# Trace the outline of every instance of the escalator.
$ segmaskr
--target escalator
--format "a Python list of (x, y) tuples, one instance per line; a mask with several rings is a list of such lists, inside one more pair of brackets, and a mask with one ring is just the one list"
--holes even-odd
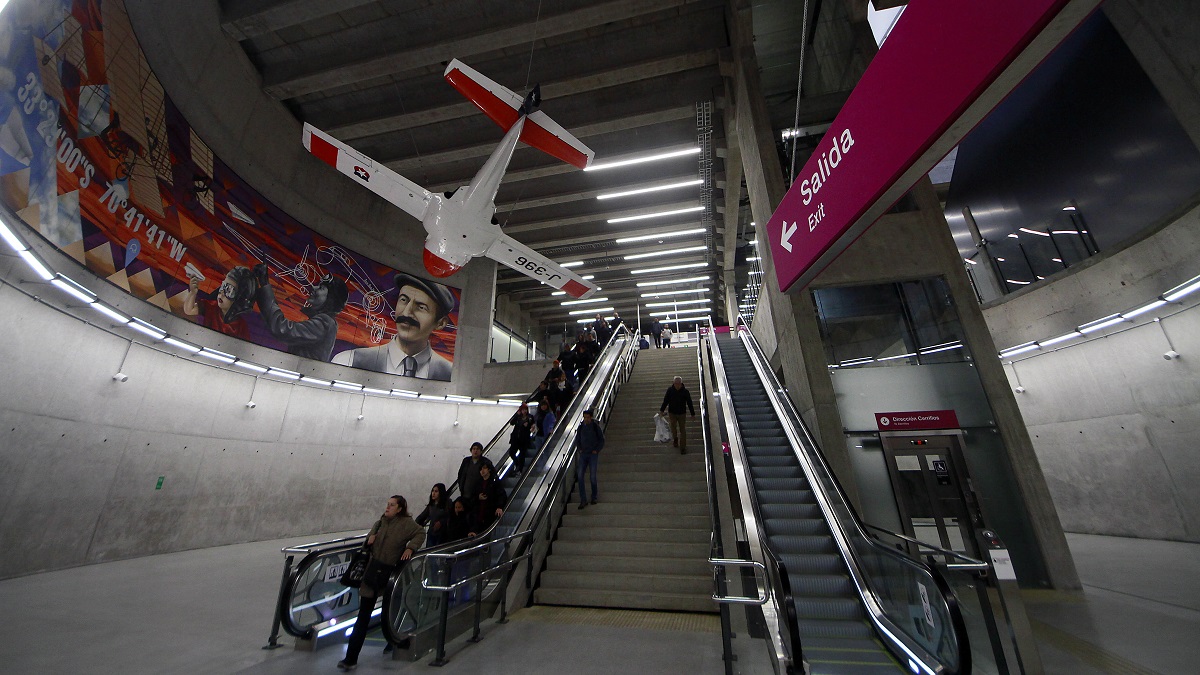
[[(440, 650), (446, 640), (478, 626), (479, 620), (524, 604), (568, 499), (574, 476), (574, 433), (585, 409), (594, 409), (596, 420), (606, 420), (619, 387), (628, 377), (637, 354), (637, 342), (623, 326), (611, 339), (538, 455), (527, 460), (525, 474), (515, 477), (507, 450), (511, 424), (505, 424), (485, 447), (485, 456), (492, 460), (509, 497), (503, 514), (488, 530), (475, 537), (418, 551), (384, 590), (382, 605), (374, 610), (386, 640), (397, 647), (393, 658), (412, 661), (436, 649)], [(353, 553), (364, 541), (362, 536), (285, 548), (286, 560), (269, 648), (276, 646), (280, 629), (315, 648), (342, 642), (358, 608), (357, 590), (344, 588), (337, 581)], [(457, 586), (452, 592), (438, 589), (448, 585)]]
[(751, 336), (744, 330), (710, 340), (720, 386), (726, 393), (727, 426), (742, 477), (740, 487), (750, 493), (742, 502), (748, 528), (755, 527), (765, 562), (774, 562), (779, 581), (773, 591), (781, 624), (780, 633), (793, 635), (789, 659), (806, 663), (812, 674), (871, 673), (969, 673), (969, 651), (955, 601), (936, 571), (866, 536), (815, 444), (765, 364)]

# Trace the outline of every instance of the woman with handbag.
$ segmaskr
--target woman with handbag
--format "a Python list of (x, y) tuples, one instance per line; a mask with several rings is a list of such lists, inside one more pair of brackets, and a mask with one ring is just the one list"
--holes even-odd
[(377, 596), (385, 588), (392, 573), (417, 550), (425, 541), (425, 530), (415, 522), (409, 514), (406, 501), (401, 495), (393, 495), (388, 501), (383, 515), (370, 530), (366, 543), (371, 555), (359, 589), (360, 607), (348, 644), (345, 658), (336, 665), (339, 669), (347, 671), (356, 668), (358, 656), (363, 646)]

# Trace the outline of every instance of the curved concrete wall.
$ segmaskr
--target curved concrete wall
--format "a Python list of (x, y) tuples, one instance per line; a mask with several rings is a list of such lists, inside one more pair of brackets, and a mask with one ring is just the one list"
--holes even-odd
[[(1163, 321), (1151, 322), (1152, 314), (1094, 335), (1092, 339), (1020, 356), (1007, 369), (1011, 386), (1027, 390), (1016, 397), (1066, 531), (1139, 537), (1200, 541), (1200, 463), (1194, 444), (1200, 433), (1200, 318), (1200, 295), (1183, 298), (1184, 304), (1162, 308)], [(1200, 207), (1137, 243), (1094, 260), (1058, 282), (1030, 289), (984, 311), (987, 321), (1000, 348), (1064, 334), (1078, 325), (1144, 304), (1168, 289), (1200, 273)], [(1169, 361), (1162, 356), (1172, 347), (1183, 356)]]
[[(0, 255), (0, 314), (9, 318), (0, 350), (6, 373), (0, 399), (0, 578), (95, 562), (239, 542), (365, 528), (377, 517), (387, 496), (398, 492), (419, 506), (433, 482), (449, 482), (472, 440), (488, 441), (513, 412), (509, 407), (423, 402), (350, 393), (271, 380), (189, 359), (105, 324), (100, 316), (32, 276), (19, 257)], [(186, 338), (188, 331), (216, 334), (162, 312), (107, 284), (89, 283), (103, 299)], [(222, 347), (259, 363), (319, 373), (345, 369), (297, 358), (233, 339)], [(26, 232), (22, 232), (51, 266), (79, 278), (81, 268)], [(119, 369), (130, 377), (124, 384), (111, 379)], [(252, 395), (256, 409), (245, 408)]]

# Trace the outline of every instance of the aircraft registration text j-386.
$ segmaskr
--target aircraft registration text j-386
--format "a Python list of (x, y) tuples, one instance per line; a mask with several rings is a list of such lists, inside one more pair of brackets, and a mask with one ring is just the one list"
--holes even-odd
[(502, 232), (495, 220), (495, 195), (519, 140), (582, 169), (591, 163), (594, 153), (540, 110), (540, 90), (536, 86), (524, 99), (455, 59), (449, 63), (443, 77), (507, 133), (469, 184), (449, 193), (432, 193), (336, 139), (306, 123), (303, 132), (303, 145), (316, 157), (421, 221), (427, 233), (423, 255), (424, 266), (430, 274), (441, 279), (458, 271), (473, 257), (485, 256), (577, 298), (588, 298), (597, 290), (596, 286)]

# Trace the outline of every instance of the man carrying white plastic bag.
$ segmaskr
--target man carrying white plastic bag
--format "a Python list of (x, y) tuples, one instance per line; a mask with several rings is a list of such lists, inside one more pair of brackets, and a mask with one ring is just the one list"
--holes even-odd
[(654, 441), (658, 443), (666, 443), (671, 441), (672, 437), (668, 421), (666, 415), (660, 413), (654, 415), (653, 418), (655, 421), (655, 429)]

